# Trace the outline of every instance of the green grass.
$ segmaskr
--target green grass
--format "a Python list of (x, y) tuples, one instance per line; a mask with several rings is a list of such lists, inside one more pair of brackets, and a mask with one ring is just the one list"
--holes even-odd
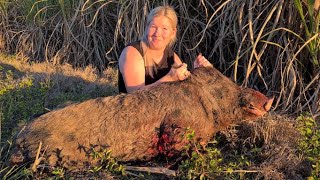
[[(60, 106), (74, 102), (80, 102), (89, 99), (101, 96), (109, 96), (117, 93), (117, 91), (114, 83), (115, 79), (111, 81), (106, 78), (98, 78), (94, 70), (86, 70), (89, 72), (72, 70), (72, 67), (65, 67), (64, 72), (60, 72), (61, 69), (45, 63), (41, 66), (36, 64), (30, 65), (27, 63), (20, 63), (12, 57), (5, 56), (0, 62), (0, 101), (1, 123), (1, 144), (5, 142), (14, 134), (17, 127), (28, 122), (36, 116), (47, 112)], [(50, 73), (44, 72), (49, 68), (53, 71)], [(115, 74), (111, 74), (108, 76), (113, 76), (112, 78), (115, 78)], [(74, 73), (74, 76), (69, 76), (70, 73)], [(106, 82), (110, 82), (107, 84), (103, 84)]]
[(319, 33), (320, 33), (319, 29), (320, 23), (320, 12), (318, 9), (314, 9), (314, 6), (316, 2), (313, 0), (308, 0), (306, 4), (304, 6), (303, 1), (299, 0), (293, 0), (294, 4), (298, 12), (304, 27), (305, 33), (306, 43), (311, 56), (311, 60), (314, 66), (315, 66), (314, 69), (320, 68), (320, 61), (319, 57), (320, 49), (320, 37)]
[(7, 86), (0, 88), (0, 103), (1, 101), (0, 107), (2, 114), (2, 128), (3, 126), (2, 133), (2, 138), (6, 140), (13, 135), (12, 133), (13, 129), (17, 127), (21, 123), (26, 122), (34, 115), (44, 113), (45, 109), (44, 104), (48, 89), (47, 86), (35, 86), (31, 77), (27, 77), (19, 82), (12, 84), (7, 84), (11, 81), (11, 83), (15, 80), (11, 78), (10, 71), (5, 73), (7, 77), (4, 81)]
[(315, 179), (315, 180), (320, 178), (320, 121), (317, 122), (309, 113), (308, 113), (300, 115), (297, 119), (298, 123), (298, 128), (301, 134), (302, 134), (302, 138), (300, 139), (299, 146), (301, 152), (305, 155), (312, 165), (312, 173), (309, 179)]

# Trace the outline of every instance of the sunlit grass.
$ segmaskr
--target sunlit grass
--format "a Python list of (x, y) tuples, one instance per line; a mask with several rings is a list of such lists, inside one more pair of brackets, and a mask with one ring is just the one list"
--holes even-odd
[(313, 64), (315, 67), (314, 72), (318, 68), (320, 68), (320, 33), (319, 29), (320, 25), (320, 19), (319, 2), (318, 0), (314, 1), (308, 1), (304, 5), (302, 0), (294, 0), (294, 4), (298, 12), (302, 22), (305, 32), (306, 43), (311, 56), (311, 60)]
[(0, 57), (0, 93), (1, 127), (1, 135), (2, 139), (1, 143), (3, 143), (11, 137), (20, 123), (24, 124), (34, 118), (33, 116), (45, 113), (60, 105), (72, 102), (77, 102), (96, 97), (113, 95), (117, 93), (116, 83), (117, 71), (111, 68), (107, 69), (103, 74), (99, 74), (94, 68), (90, 67), (77, 70), (67, 65), (61, 66), (54, 66), (48, 63), (26, 63), (16, 60), (14, 56), (11, 57), (2, 55)]

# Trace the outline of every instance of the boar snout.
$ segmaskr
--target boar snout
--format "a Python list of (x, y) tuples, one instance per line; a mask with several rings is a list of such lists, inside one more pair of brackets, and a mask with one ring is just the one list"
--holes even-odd
[(244, 105), (243, 108), (245, 111), (250, 113), (256, 116), (262, 116), (266, 114), (271, 108), (273, 102), (275, 97), (269, 98), (260, 93), (256, 91), (252, 91), (254, 92), (252, 93), (254, 98), (251, 98), (248, 103)]
[(262, 116), (266, 114), (271, 108), (272, 103), (274, 98), (266, 98), (266, 100), (263, 104), (263, 106), (259, 106), (260, 103), (253, 103), (255, 102), (250, 103), (248, 107), (244, 107), (245, 111), (246, 111), (253, 114), (257, 116)]

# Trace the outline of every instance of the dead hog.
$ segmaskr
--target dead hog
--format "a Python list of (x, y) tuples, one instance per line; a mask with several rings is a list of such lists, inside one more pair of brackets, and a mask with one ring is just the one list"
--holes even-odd
[(107, 97), (88, 100), (84, 102), (68, 106), (62, 109), (51, 112), (41, 116), (26, 126), (16, 140), (14, 154), (10, 157), (13, 164), (35, 157), (40, 142), (44, 143), (41, 149), (46, 151), (46, 159), (50, 166), (54, 166), (58, 164), (67, 167), (81, 167), (86, 164), (93, 162), (89, 154), (93, 147), (105, 147), (111, 150), (113, 156), (120, 161), (148, 160), (160, 153), (169, 156), (179, 152), (186, 143), (183, 137), (187, 128), (194, 130), (197, 138), (200, 142), (205, 143), (218, 131), (232, 124), (238, 123), (244, 120), (253, 120), (263, 115), (270, 109), (273, 99), (268, 98), (259, 92), (251, 89), (242, 88), (234, 83), (215, 68), (198, 68), (193, 71), (191, 77), (182, 82), (165, 83), (148, 90), (143, 90), (130, 94), (123, 94), (111, 97)]

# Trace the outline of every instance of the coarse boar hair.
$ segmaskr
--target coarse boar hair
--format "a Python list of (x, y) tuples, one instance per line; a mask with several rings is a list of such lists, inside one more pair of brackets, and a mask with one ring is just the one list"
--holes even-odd
[(44, 114), (27, 125), (17, 137), (11, 162), (18, 163), (34, 157), (41, 141), (42, 145), (42, 151), (45, 151), (46, 162), (53, 167), (58, 164), (67, 167), (82, 167), (95, 161), (89, 155), (93, 147), (104, 147), (110, 149), (113, 157), (120, 161), (149, 160), (159, 154), (170, 156), (180, 152), (187, 142), (183, 137), (188, 128), (194, 130), (196, 139), (203, 144), (210, 140), (215, 133), (231, 125), (247, 120), (254, 120), (265, 114), (271, 107), (274, 98), (269, 98), (259, 92), (252, 89), (240, 87), (214, 68), (209, 68), (198, 68), (192, 71), (191, 76), (186, 80), (179, 82), (164, 83), (151, 89), (137, 91), (131, 94), (122, 94), (110, 97), (104, 97), (93, 99)]

